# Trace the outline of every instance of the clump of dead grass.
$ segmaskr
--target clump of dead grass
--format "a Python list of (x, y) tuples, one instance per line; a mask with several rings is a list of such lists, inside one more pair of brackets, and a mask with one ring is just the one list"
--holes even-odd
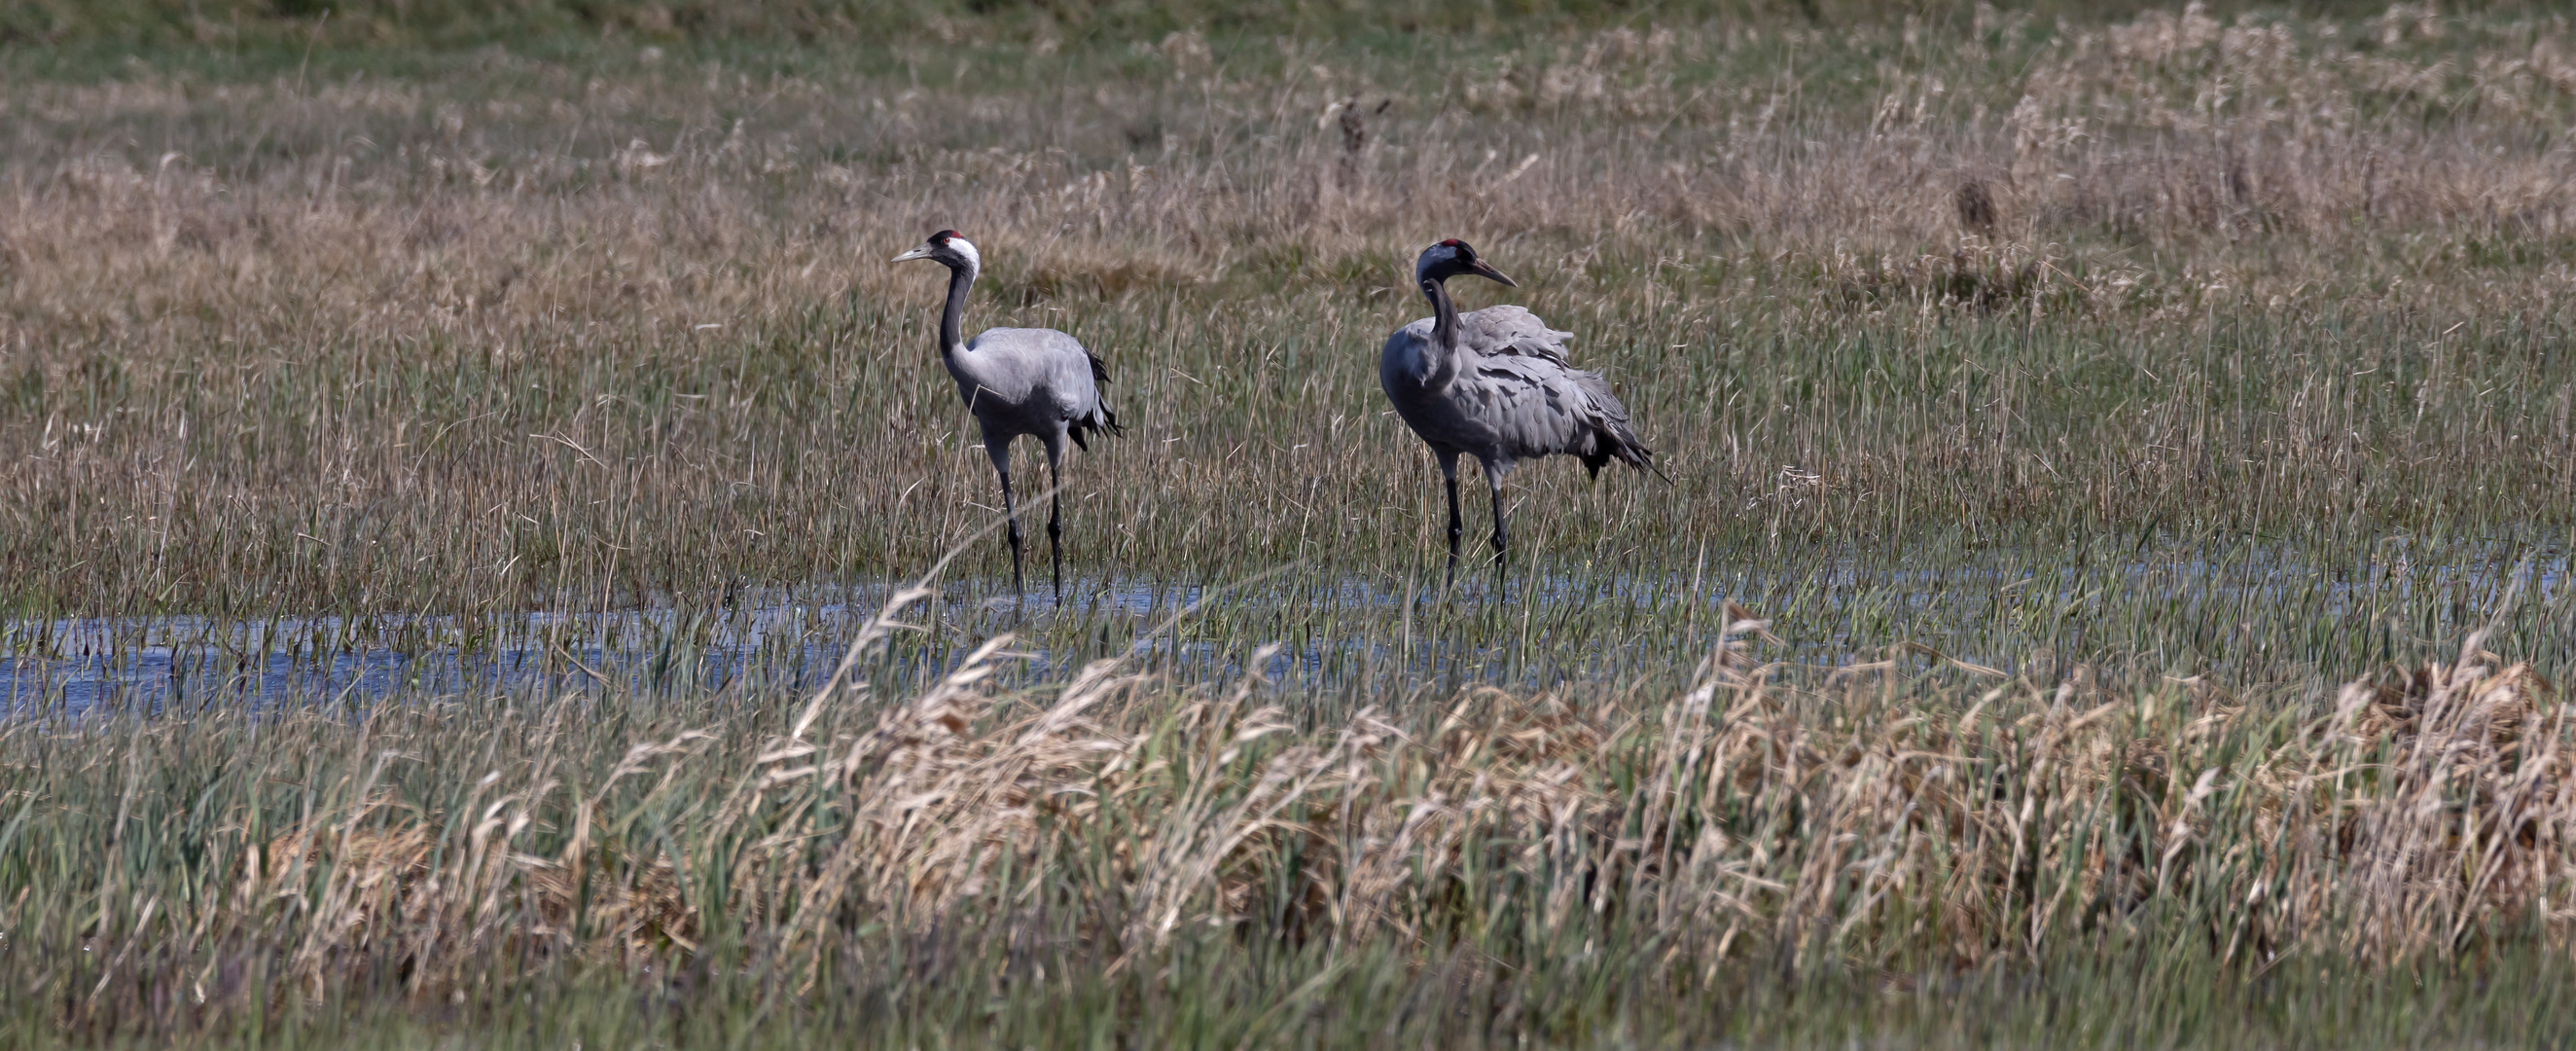
[[(2571, 727), (2552, 687), (2522, 664), (2499, 669), (2473, 638), (2455, 660), (2347, 688), (2308, 721), (2263, 717), (2240, 699), (2159, 684), (2107, 685), (2087, 669), (2054, 684), (1955, 663), (1863, 662), (1819, 686), (1787, 687), (1750, 650), (1763, 622), (1743, 619), (1678, 697), (1472, 690), (1419, 717), (1370, 708), (1316, 723), (1269, 699), (1256, 679), (1219, 690), (1173, 686), (1113, 658), (1040, 695), (995, 685), (1010, 639), (997, 637), (919, 694), (870, 710), (864, 688), (836, 680), (768, 734), (748, 738), (722, 721), (588, 758), (545, 743), (518, 774), (390, 786), (384, 758), (348, 782), (349, 800), (247, 843), (241, 823), (211, 832), (208, 856), (232, 858), (200, 898), (111, 911), (88, 935), (100, 944), (159, 943), (158, 951), (107, 954), (94, 982), (231, 945), (316, 999), (372, 974), (432, 1000), (483, 981), (494, 957), (676, 968), (721, 945), (789, 979), (881, 951), (882, 937), (1069, 938), (1115, 970), (1152, 963), (1184, 936), (1440, 954), (1463, 944), (1508, 954), (1653, 930), (1654, 968), (1704, 980), (1737, 961), (1783, 954), (1799, 968), (1936, 975), (2034, 963), (2071, 945), (2166, 945), (2191, 931), (2223, 966), (2268, 966), (2298, 953), (2383, 966), (2537, 941), (2563, 953), (2575, 802), (2562, 789)], [(119, 875), (46, 886), (34, 915), (122, 894)], [(425, 746), (399, 726), (347, 730), (387, 757)], [(898, 629), (888, 608), (866, 645)]]

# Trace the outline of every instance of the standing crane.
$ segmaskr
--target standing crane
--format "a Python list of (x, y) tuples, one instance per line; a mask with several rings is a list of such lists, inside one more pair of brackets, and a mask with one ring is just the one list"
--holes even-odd
[(1571, 333), (1549, 329), (1543, 321), (1518, 305), (1499, 305), (1459, 315), (1444, 286), (1449, 277), (1471, 273), (1514, 288), (1517, 283), (1485, 262), (1463, 241), (1449, 238), (1425, 250), (1417, 261), (1416, 282), (1435, 313), (1392, 332), (1382, 350), (1380, 383), (1399, 416), (1434, 451), (1445, 479), (1448, 499), (1449, 578), (1454, 585), (1462, 527), (1458, 491), (1458, 460), (1465, 453), (1481, 463), (1491, 490), (1493, 518), (1492, 548), (1499, 568), (1508, 545), (1503, 479), (1519, 461), (1557, 454), (1578, 456), (1593, 478), (1612, 459), (1655, 473), (1654, 454), (1632, 431), (1628, 413), (1600, 374), (1570, 367), (1565, 349)]
[[(979, 421), (985, 447), (1001, 482), (1016, 593), (1022, 592), (1022, 537), (1012, 491), (1009, 446), (1015, 437), (1032, 434), (1044, 444), (1052, 489), (1061, 490), (1060, 464), (1067, 438), (1087, 452), (1087, 432), (1122, 433), (1118, 421), (1103, 400), (1099, 384), (1110, 382), (1105, 363), (1065, 332), (1049, 329), (993, 327), (968, 340), (961, 339), (961, 316), (970, 289), (980, 272), (980, 255), (974, 246), (955, 230), (942, 230), (890, 262), (929, 259), (952, 271), (939, 332), (941, 357), (970, 413)], [(1056, 598), (1062, 600), (1060, 494), (1052, 493), (1048, 531)]]

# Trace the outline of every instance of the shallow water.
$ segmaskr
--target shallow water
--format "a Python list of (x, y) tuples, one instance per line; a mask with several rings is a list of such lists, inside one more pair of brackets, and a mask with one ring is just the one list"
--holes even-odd
[[(2190, 673), (2351, 675), (2360, 667), (2435, 653), (2492, 620), (2499, 630), (2487, 648), (2551, 666), (2576, 642), (2569, 558), (2563, 547), (2446, 544), (2429, 563), (2418, 544), (2376, 544), (2365, 558), (2319, 559), (2293, 547), (2251, 543), (2107, 555), (2098, 549), (2058, 555), (2000, 551), (1923, 570), (1888, 552), (1785, 560), (1771, 566), (1644, 573), (1575, 568), (1508, 578), (1468, 573), (1448, 592), (1433, 572), (1391, 579), (1285, 573), (1217, 587), (1203, 582), (1077, 580), (1060, 607), (1041, 588), (1020, 603), (983, 581), (955, 582), (899, 619), (916, 625), (859, 670), (882, 688), (899, 691), (945, 671), (984, 638), (1016, 632), (1017, 678), (1041, 683), (1107, 654), (1129, 653), (1179, 679), (1226, 679), (1254, 670), (1280, 683), (1317, 691), (1449, 690), (1477, 681), (1536, 688), (1582, 679), (1625, 683), (1686, 675), (1719, 642), (1733, 602), (1769, 617), (1780, 642), (1756, 647), (1756, 656), (1794, 668), (1835, 668), (1917, 642), (1968, 665), (2047, 676), (2071, 661), (2123, 660)], [(657, 608), (451, 616), (284, 617), (223, 622), (197, 616), (22, 620), (0, 625), (0, 706), (17, 715), (358, 704), (390, 696), (599, 689), (768, 695), (809, 691), (827, 678), (891, 589), (881, 583), (759, 592), (733, 609)]]

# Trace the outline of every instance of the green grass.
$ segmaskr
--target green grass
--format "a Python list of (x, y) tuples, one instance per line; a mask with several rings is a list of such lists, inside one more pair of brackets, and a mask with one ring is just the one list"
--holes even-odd
[[(0, 745), (1, 1012), (14, 1043), (1163, 1045), (2420, 1046), (2563, 1044), (2569, 808), (2563, 782), (2576, 463), (2563, 128), (2576, 110), (2576, 42), (2546, 10), (1897, 11), (1568, 8), (1234, 9), (1122, 4), (967, 16), (926, 4), (854, 32), (827, 5), (716, 16), (605, 3), (496, 18), (438, 4), (307, 13), (26, 8), (0, 24), (0, 640), (19, 688)], [(1376, 389), (1377, 344), (1425, 309), (1400, 279), (1414, 251), (1465, 236), (1524, 286), (1459, 288), (1468, 306), (1517, 301), (1576, 334), (1576, 363), (1606, 371), (1672, 480), (1535, 463), (1513, 476), (1514, 558), (1444, 589), (1437, 472)], [(1069, 594), (1012, 604), (990, 470), (929, 344), (938, 275), (882, 262), (943, 225), (967, 230), (990, 261), (967, 324), (1060, 326), (1106, 357), (1126, 434), (1075, 456), (1066, 475)], [(866, 613), (954, 549), (906, 630), (870, 632)], [(61, 688), (82, 660), (144, 676), (120, 697)], [(359, 690), (326, 674), (361, 657), (401, 669)], [(864, 635), (848, 686), (823, 683)], [(796, 611), (753, 646), (746, 622)]]

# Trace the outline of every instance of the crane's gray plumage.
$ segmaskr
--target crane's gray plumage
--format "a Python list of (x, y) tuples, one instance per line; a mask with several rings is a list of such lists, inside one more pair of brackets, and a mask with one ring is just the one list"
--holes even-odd
[[(1099, 386), (1109, 381), (1105, 363), (1068, 334), (1050, 329), (994, 328), (968, 340), (960, 339), (962, 313), (969, 291), (980, 272), (980, 252), (954, 230), (944, 230), (892, 261), (930, 259), (952, 270), (939, 336), (942, 358), (971, 414), (976, 417), (1003, 490), (1016, 591), (1021, 589), (1022, 540), (1011, 485), (1008, 447), (1013, 439), (1025, 434), (1040, 438), (1046, 453), (1052, 487), (1060, 489), (1060, 463), (1067, 438), (1087, 451), (1087, 435), (1099, 432), (1120, 433), (1119, 421), (1104, 403)], [(1055, 592), (1061, 598), (1060, 499), (1052, 496), (1048, 526)]]
[(1613, 460), (1652, 471), (1654, 453), (1635, 436), (1628, 413), (1600, 374), (1571, 367), (1566, 349), (1572, 333), (1550, 329), (1540, 318), (1518, 306), (1496, 306), (1460, 315), (1447, 295), (1447, 278), (1470, 273), (1510, 286), (1517, 284), (1479, 259), (1469, 245), (1452, 238), (1427, 249), (1417, 262), (1417, 283), (1435, 312), (1390, 334), (1381, 355), (1381, 384), (1401, 419), (1432, 448), (1443, 472), (1449, 501), (1450, 566), (1453, 578), (1462, 528), (1457, 489), (1457, 462), (1461, 455), (1474, 456), (1484, 468), (1493, 496), (1494, 531), (1491, 542), (1499, 562), (1508, 543), (1502, 481), (1519, 460), (1562, 454), (1578, 457), (1593, 476)]

